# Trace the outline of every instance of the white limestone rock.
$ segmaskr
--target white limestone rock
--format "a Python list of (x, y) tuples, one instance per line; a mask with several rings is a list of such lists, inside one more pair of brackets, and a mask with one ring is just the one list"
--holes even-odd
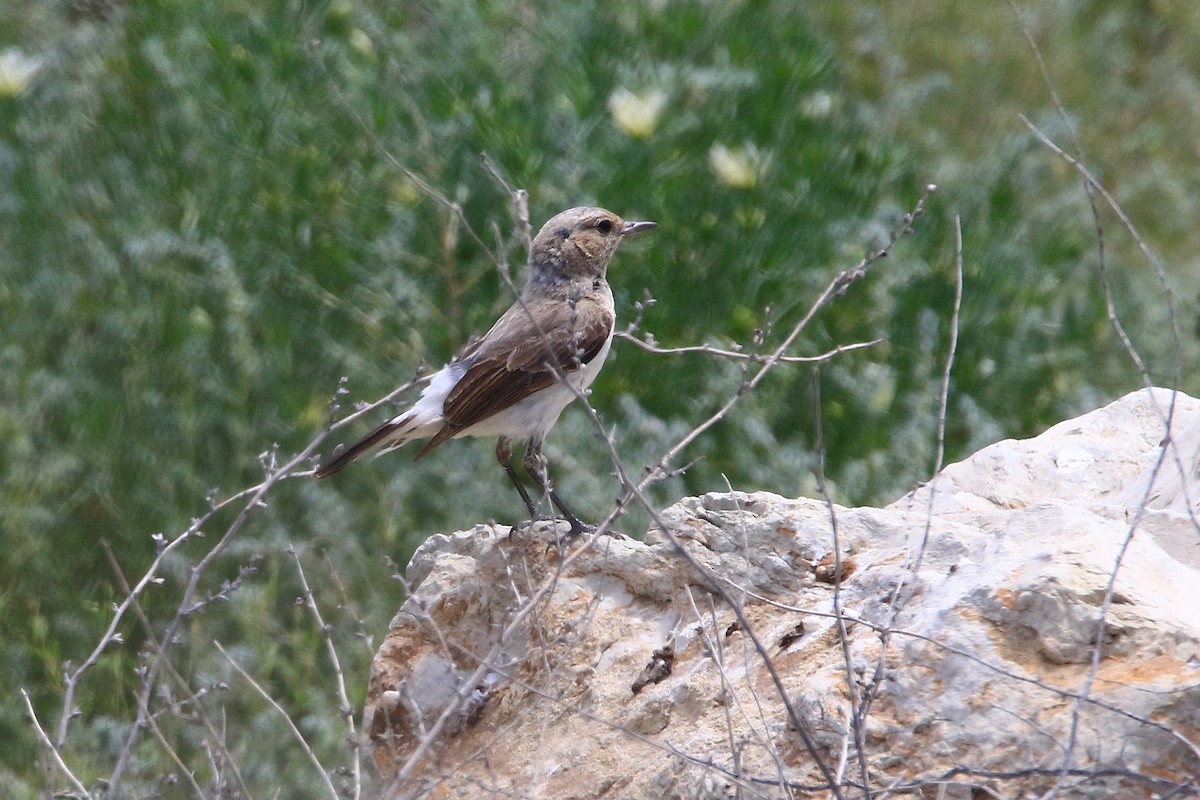
[[(1138, 392), (1029, 440), (1000, 442), (945, 470), (938, 479), (883, 509), (833, 507), (843, 580), (835, 586), (831, 508), (823, 501), (735, 491), (685, 499), (665, 510), (643, 543), (619, 535), (559, 551), (554, 527), (543, 523), (515, 533), (487, 526), (426, 541), (406, 573), (412, 590), (376, 657), (368, 693), (368, 726), (387, 797), (691, 798), (828, 796), (819, 762), (842, 783), (843, 796), (860, 797), (864, 763), (869, 783), (930, 797), (1038, 797), (1057, 784), (1058, 798), (1151, 797), (1185, 785), (1200, 769), (1200, 534), (1192, 519), (1200, 499), (1200, 402), (1158, 390)], [(398, 782), (389, 783), (449, 708), (440, 734)], [(869, 694), (860, 754), (852, 722)]]

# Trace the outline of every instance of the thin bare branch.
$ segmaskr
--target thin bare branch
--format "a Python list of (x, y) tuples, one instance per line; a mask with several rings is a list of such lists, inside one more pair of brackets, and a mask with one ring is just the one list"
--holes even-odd
[[(564, 702), (560, 697), (549, 693), (523, 679), (517, 672), (500, 665), (479, 660), (480, 668), (494, 672), (521, 689), (560, 706), (565, 710), (591, 721), (620, 732), (628, 737), (692, 764), (716, 770), (743, 789), (749, 791), (756, 796), (763, 796), (752, 783), (739, 777), (736, 771), (719, 766), (708, 759), (703, 759), (680, 750), (669, 742), (662, 741), (595, 714), (580, 706)], [(477, 658), (470, 650), (456, 643), (451, 643), (452, 650), (461, 656)], [(398, 780), (392, 784), (397, 786), (402, 782)]]
[(334, 671), (336, 689), (339, 701), (339, 708), (347, 728), (347, 743), (351, 752), (352, 799), (357, 800), (361, 797), (362, 787), (359, 740), (354, 715), (354, 708), (349, 700), (342, 668), (332, 636), (331, 628), (325, 622), (306, 577), (300, 557), (294, 546), (289, 545), (286, 550), (294, 561), (303, 592), (302, 600), (312, 614), (318, 630), (325, 644), (327, 653)]
[(193, 579), (186, 597), (194, 596), (195, 586), (203, 569), (229, 541), (251, 510), (258, 507), (270, 487), (279, 480), (306, 474), (294, 472), (295, 468), (315, 453), (325, 438), (323, 431), (297, 456), (280, 470), (261, 483), (238, 492), (217, 503), (213, 503), (209, 511), (197, 518), (176, 538), (168, 542), (162, 534), (156, 534), (152, 537), (158, 549), (155, 559), (139, 581), (116, 608), (107, 628), (94, 649), (83, 663), (73, 670), (69, 668), (64, 670), (65, 685), (63, 707), (59, 721), (57, 737), (58, 747), (63, 747), (67, 737), (69, 723), (77, 711), (73, 705), (75, 692), (82, 676), (96, 663), (107, 648), (122, 641), (118, 631), (125, 615), (149, 586), (164, 583), (160, 573), (167, 558), (189, 541), (203, 535), (203, 529), (217, 514), (243, 500), (247, 501), (230, 531), (193, 571)]
[(532, 253), (532, 230), (528, 205), (529, 194), (525, 189), (515, 188), (502, 174), (499, 168), (486, 152), (480, 154), (480, 160), (487, 171), (505, 190), (515, 211), (517, 222), (516, 234), (522, 242), (526, 253)]
[[(164, 658), (162, 662), (165, 670), (171, 679), (186, 695), (192, 703), (196, 713), (204, 726), (214, 747), (223, 740), (206, 711), (200, 698), (169, 659)], [(179, 768), (186, 774), (194, 792), (200, 797), (204, 797), (203, 791), (195, 779), (193, 770), (184, 764), (159, 727), (153, 714), (146, 718), (151, 731)], [(152, 623), (139, 602), (135, 598), (132, 608), (144, 631), (151, 652), (161, 655), (161, 651)], [(126, 596), (130, 596), (132, 591), (127, 579), (110, 545), (105, 539), (100, 543), (120, 588)], [(242, 796), (249, 799), (252, 795), (245, 783), (235, 760), (227, 752), (230, 769)]]
[(866, 702), (861, 699), (855, 673), (845, 615), (841, 603), (841, 590), (843, 573), (843, 564), (837, 514), (835, 505), (826, 485), (824, 465), (826, 454), (820, 386), (820, 366), (813, 366), (813, 401), (816, 436), (816, 478), (819, 492), (826, 505), (830, 521), (834, 567), (832, 607), (842, 656), (850, 707), (848, 717), (850, 721), (850, 732), (854, 737), (856, 759), (861, 777), (864, 800), (872, 800), (870, 773), (866, 753), (865, 715)]
[(213, 644), (238, 674), (245, 679), (256, 692), (275, 710), (281, 715), (293, 736), (315, 769), (319, 773), (331, 800), (341, 800), (327, 772), (306, 740), (297, 727), (289, 714), (238, 662), (229, 655), (219, 641), (214, 640)]
[[(713, 347), (708, 344), (667, 348), (661, 348), (624, 331), (615, 333), (616, 338), (633, 343), (641, 349), (658, 355), (671, 355), (697, 353), (740, 361), (747, 361), (753, 363), (765, 363), (769, 357), (754, 353), (750, 353)], [(840, 345), (817, 356), (782, 356), (777, 359), (778, 363), (823, 363), (847, 352), (875, 346), (885, 341), (881, 338), (868, 341)]]
[[(1026, 117), (1020, 114), (1020, 119), (1045, 146), (1079, 172), (1088, 187), (1102, 197), (1131, 235), (1143, 255), (1151, 265), (1163, 291), (1168, 310), (1173, 344), (1176, 353), (1182, 353), (1182, 339), (1177, 323), (1172, 290), (1164, 267), (1156, 254), (1151, 250), (1121, 206), (1111, 194), (1094, 176), (1083, 163), (1064, 151)], [(1131, 358), (1135, 363), (1148, 386), (1152, 382), (1147, 367), (1127, 336), (1122, 325), (1116, 320), (1116, 328)], [(1178, 387), (1182, 365), (1181, 359), (1175, 359), (1176, 370), (1171, 386)], [(1110, 323), (1116, 319), (1115, 313), (1110, 313)]]
[(708, 430), (719, 422), (739, 403), (743, 396), (753, 391), (757, 386), (784, 356), (818, 312), (834, 298), (845, 292), (852, 284), (865, 277), (870, 266), (888, 255), (891, 246), (902, 237), (912, 232), (914, 222), (924, 213), (926, 201), (936, 190), (937, 186), (930, 184), (925, 189), (911, 212), (905, 214), (901, 226), (891, 233), (888, 245), (878, 250), (870, 252), (855, 267), (839, 272), (768, 358), (762, 361), (753, 377), (748, 380), (713, 414), (694, 428), (662, 456), (659, 461), (650, 471), (650, 476), (654, 478), (664, 475), (671, 462), (688, 446)]
[[(179, 638), (178, 634), (187, 619), (203, 607), (203, 603), (196, 602), (200, 581), (208, 568), (231, 544), (253, 512), (265, 506), (264, 499), (272, 487), (282, 480), (298, 477), (308, 473), (297, 471), (300, 464), (306, 462), (324, 439), (324, 433), (318, 435), (303, 451), (282, 465), (276, 465), (273, 452), (264, 453), (267, 477), (259, 484), (234, 496), (247, 500), (220, 539), (191, 569), (189, 579), (181, 598), (175, 615), (160, 638), (159, 648), (146, 666), (137, 700), (138, 715), (121, 751), (108, 783), (110, 794), (117, 791), (124, 770), (146, 723), (145, 718), (150, 714), (149, 703), (168, 651)], [(136, 593), (147, 584), (154, 573), (149, 571), (122, 605), (124, 609), (136, 599)], [(161, 552), (154, 565), (161, 563)], [(189, 530), (198, 530), (194, 524)]]
[[(857, 616), (849, 618), (856, 624), (862, 625), (882, 634), (886, 633), (927, 643), (943, 651), (966, 659), (1008, 679), (1036, 687), (1064, 698), (1081, 699), (1090, 705), (1124, 717), (1172, 736), (1200, 759), (1200, 743), (1194, 742), (1168, 726), (1145, 717), (1135, 714), (1112, 703), (1084, 695), (1068, 688), (1053, 685), (1011, 670), (987, 659), (969, 650), (944, 642), (926, 634), (878, 623)], [(753, 591), (726, 577), (719, 576), (721, 580), (732, 588), (759, 602), (784, 611), (831, 619), (836, 619), (834, 613), (783, 603)]]
[[(1010, 0), (1010, 5), (1038, 63), (1042, 76), (1060, 118), (1070, 134), (1077, 156), (1068, 154), (1021, 114), (1020, 119), (1044, 145), (1076, 170), (1082, 179), (1092, 212), (1097, 239), (1099, 276), (1105, 300), (1108, 320), (1148, 389), (1154, 385), (1146, 363), (1134, 345), (1118, 315), (1107, 271), (1104, 228), (1096, 201), (1097, 195), (1102, 197), (1127, 230), (1153, 269), (1164, 294), (1172, 338), (1175, 368), (1170, 386), (1178, 388), (1182, 369), (1182, 338), (1178, 327), (1172, 290), (1164, 267), (1118, 202), (1085, 166), (1083, 148), (1071, 119), (1057, 91), (1032, 34), (1021, 18), (1014, 3)], [(1163, 417), (1164, 436), (1157, 459), (1150, 472), (1145, 491), (1109, 574), (1100, 610), (1088, 673), (1072, 711), (1070, 729), (1060, 772), (1055, 784), (1045, 797), (1050, 800), (1064, 787), (1072, 767), (1082, 706), (1095, 680), (1101, 660), (1108, 614), (1112, 601), (1118, 572), (1151, 498), (1157, 478), (1169, 453), (1173, 454), (1176, 467), (1182, 473), (1184, 469), (1180, 456), (1173, 443), (1173, 423), (1177, 394), (1172, 390), (1170, 403)], [(1199, 528), (1189, 499), (1187, 509), (1193, 525)]]
[(33, 707), (31, 699), (27, 691), (22, 687), (20, 691), (33, 727), (38, 739), (50, 754), (51, 758), (57, 767), (74, 787), (80, 798), (87, 798), (91, 796), (81, 781), (77, 778), (64, 761), (58, 749), (49, 738), (41, 724)]

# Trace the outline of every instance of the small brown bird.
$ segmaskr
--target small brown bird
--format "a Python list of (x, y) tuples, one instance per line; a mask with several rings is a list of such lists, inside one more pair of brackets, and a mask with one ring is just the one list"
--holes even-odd
[(429, 439), (413, 459), (418, 460), (448, 439), (466, 436), (498, 436), (496, 456), (534, 519), (538, 509), (511, 464), (514, 442), (527, 441), (523, 466), (569, 523), (573, 533), (588, 530), (548, 484), (547, 461), (542, 452), (543, 440), (569, 402), (593, 383), (608, 354), (614, 332), (615, 316), (613, 296), (605, 276), (610, 261), (624, 237), (656, 227), (656, 223), (626, 221), (603, 208), (581, 207), (565, 211), (551, 218), (533, 239), (527, 281), (517, 302), (479, 339), (433, 376), (416, 403), (316, 470), (318, 479), (329, 476), (370, 452), (384, 453), (415, 439)]

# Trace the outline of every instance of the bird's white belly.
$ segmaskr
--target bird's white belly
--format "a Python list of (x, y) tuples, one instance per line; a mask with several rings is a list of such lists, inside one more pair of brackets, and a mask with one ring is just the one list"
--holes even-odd
[(609, 353), (612, 340), (611, 335), (594, 358), (579, 370), (567, 376), (568, 385), (558, 382), (538, 392), (458, 433), (454, 438), (466, 436), (506, 436), (516, 440), (543, 437), (553, 426), (566, 406), (593, 383)]

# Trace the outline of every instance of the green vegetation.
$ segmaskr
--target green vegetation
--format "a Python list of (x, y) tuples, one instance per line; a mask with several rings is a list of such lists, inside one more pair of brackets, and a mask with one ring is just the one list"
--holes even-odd
[[(1001, 437), (1027, 435), (1141, 385), (1105, 319), (1092, 217), (1076, 176), (1025, 129), (1019, 112), (1071, 149), (1019, 26), (1003, 4), (967, 18), (949, 2), (919, 11), (853, 2), (800, 19), (792, 3), (654, 1), (625, 6), (450, 0), (442, 3), (16, 1), (0, 14), (0, 388), (0, 632), (10, 701), (0, 708), (0, 793), (20, 797), (48, 784), (17, 688), (25, 687), (48, 728), (58, 721), (64, 662), (86, 658), (125, 593), (103, 546), (133, 583), (155, 557), (151, 534), (177, 535), (216, 498), (261, 481), (260, 454), (299, 452), (329, 419), (329, 400), (345, 375), (351, 403), (379, 398), (427, 363), (440, 365), (512, 300), (482, 242), (522, 263), (509, 198), (478, 158), (484, 152), (514, 186), (528, 189), (533, 225), (571, 204), (596, 203), (662, 227), (621, 250), (609, 275), (623, 321), (651, 294), (643, 325), (664, 345), (778, 342), (834, 274), (880, 243), (929, 182), (941, 186), (914, 234), (811, 325), (792, 353), (817, 354), (842, 343), (884, 338), (881, 345), (841, 356), (820, 370), (827, 469), (839, 503), (887, 502), (929, 474), (954, 283), (953, 215), (962, 215), (966, 290), (948, 424), (950, 460)], [(358, 467), (330, 482), (284, 482), (206, 577), (205, 596), (253, 565), (238, 589), (190, 619), (173, 658), (189, 685), (229, 719), (228, 745), (257, 796), (317, 796), (307, 762), (273, 713), (210, 646), (216, 638), (281, 701), (327, 764), (345, 763), (344, 736), (321, 637), (302, 607), (288, 544), (297, 546), (342, 654), (352, 701), (360, 705), (372, 648), (403, 596), (390, 577), (427, 535), (521, 513), (485, 442), (461, 442), (414, 466), (402, 454)], [(1029, 19), (1095, 173), (1107, 183), (1167, 265), (1181, 304), (1197, 297), (1197, 95), (1200, 13), (1185, 4), (1062, 3)], [(655, 502), (727, 487), (813, 493), (816, 458), (811, 366), (782, 366), (735, 413), (681, 456), (692, 467), (655, 488)], [(662, 356), (619, 342), (591, 399), (635, 472), (716, 409), (743, 380), (738, 365), (701, 355)], [(135, 716), (138, 652), (147, 635), (134, 616), (81, 687), (66, 756), (85, 783), (107, 777)], [(1104, 209), (1108, 272), (1125, 322), (1160, 385), (1197, 356), (1196, 330), (1182, 314), (1183, 351), (1173, 349), (1162, 291), (1125, 232)], [(568, 412), (548, 442), (554, 475), (577, 509), (599, 517), (618, 493), (607, 450), (582, 414)], [(159, 634), (193, 565), (232, 520), (224, 516), (168, 563), (167, 582), (143, 603)], [(186, 791), (164, 782), (177, 768), (148, 736), (126, 772), (130, 793)], [(184, 714), (163, 716), (164, 733), (206, 786), (203, 731)], [(426, 187), (459, 206), (478, 239)], [(37, 66), (23, 89), (16, 51)], [(639, 534), (647, 515), (634, 513), (621, 527)]]

